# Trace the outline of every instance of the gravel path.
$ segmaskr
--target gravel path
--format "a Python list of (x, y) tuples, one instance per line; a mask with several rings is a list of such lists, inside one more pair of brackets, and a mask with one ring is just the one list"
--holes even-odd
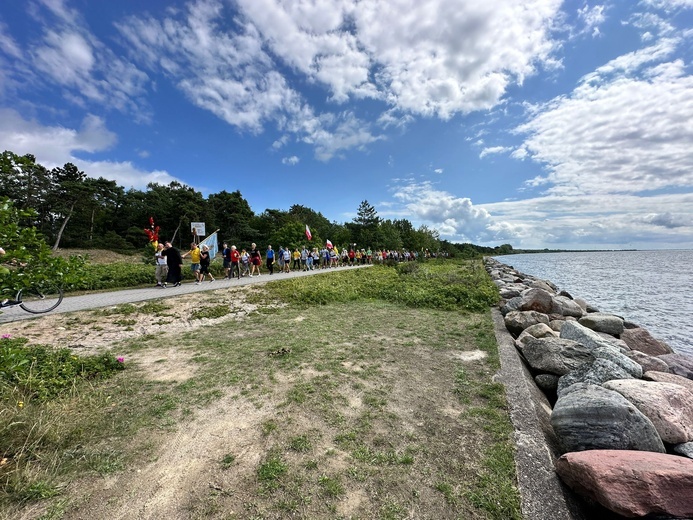
[(337, 271), (359, 268), (370, 267), (368, 264), (354, 267), (341, 267), (308, 271), (293, 271), (289, 273), (276, 273), (272, 275), (265, 273), (258, 276), (227, 280), (218, 278), (213, 282), (206, 281), (197, 286), (194, 282), (185, 282), (179, 287), (169, 287), (165, 289), (160, 287), (153, 287), (129, 289), (112, 292), (100, 292), (77, 296), (66, 296), (60, 305), (54, 310), (48, 313), (38, 315), (27, 313), (18, 306), (1, 310), (0, 323), (6, 323), (55, 314), (86, 310), (157, 299), (174, 297), (180, 295), (259, 283), (297, 277), (331, 273)]

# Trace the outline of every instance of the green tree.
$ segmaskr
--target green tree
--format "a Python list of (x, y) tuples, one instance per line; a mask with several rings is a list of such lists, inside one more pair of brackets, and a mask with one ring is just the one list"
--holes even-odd
[(258, 230), (254, 229), (251, 225), (254, 214), (248, 202), (242, 196), (241, 192), (237, 190), (231, 193), (224, 191), (217, 194), (213, 194), (208, 197), (208, 201), (215, 225), (215, 227), (220, 229), (219, 235), (222, 240), (230, 245), (233, 244), (250, 243), (258, 233)]
[(21, 224), (36, 213), (32, 210), (18, 210), (9, 198), (3, 196), (0, 200), (0, 244), (7, 253), (1, 261), (5, 263), (0, 270), (0, 291), (14, 291), (50, 280), (64, 286), (68, 286), (78, 281), (85, 271), (83, 258), (73, 257), (68, 260), (53, 257), (50, 249), (35, 227)]

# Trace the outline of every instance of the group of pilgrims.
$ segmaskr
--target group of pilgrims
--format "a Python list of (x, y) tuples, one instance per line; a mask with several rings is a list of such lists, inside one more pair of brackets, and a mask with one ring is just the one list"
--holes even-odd
[[(226, 279), (260, 276), (263, 263), (270, 275), (295, 271), (305, 271), (381, 263), (391, 260), (399, 262), (414, 261), (421, 255), (430, 256), (427, 250), (421, 253), (407, 250), (359, 249), (354, 246), (339, 248), (327, 244), (321, 248), (305, 246), (293, 249), (281, 246), (275, 251), (270, 244), (264, 254), (264, 263), (262, 253), (254, 242), (249, 249), (239, 249), (234, 245), (224, 243), (221, 252)], [(190, 256), (191, 262), (190, 268), (195, 278), (195, 284), (201, 284), (208, 276), (210, 282), (216, 281), (209, 269), (212, 260), (208, 246), (204, 245), (200, 248), (194, 241), (189, 251), (182, 254), (168, 242), (158, 244), (155, 254), (156, 269), (155, 274), (157, 287), (167, 288), (169, 283), (176, 287), (181, 285), (182, 277), (183, 258)]]
[[(281, 246), (275, 251), (270, 244), (264, 254), (264, 264), (271, 276), (275, 272), (284, 273), (341, 267), (382, 263), (387, 260), (404, 261), (409, 261), (417, 259), (418, 253), (409, 251), (359, 249), (355, 247), (344, 247), (340, 250), (337, 246), (326, 245), (321, 248), (304, 246), (300, 249)], [(249, 250), (243, 249), (239, 252), (235, 245), (224, 244), (221, 252), (227, 278), (240, 278), (244, 276), (261, 276), (260, 268), (263, 264), (263, 255), (254, 242)]]

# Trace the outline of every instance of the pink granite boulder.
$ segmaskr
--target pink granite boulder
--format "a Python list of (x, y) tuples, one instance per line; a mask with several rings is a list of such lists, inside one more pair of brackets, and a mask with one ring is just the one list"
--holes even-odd
[(620, 338), (633, 350), (637, 350), (651, 356), (655, 356), (673, 353), (673, 349), (663, 342), (654, 338), (645, 328), (638, 327), (627, 328), (621, 333)]
[(628, 379), (607, 381), (603, 384), (604, 388), (618, 392), (630, 402), (653, 423), (663, 442), (671, 444), (679, 444), (693, 441), (693, 394), (682, 386), (671, 383), (661, 383), (632, 379)]
[(625, 517), (633, 518), (648, 515), (667, 515), (679, 518), (693, 517), (693, 460), (684, 457), (644, 451), (612, 450), (591, 450), (587, 451), (566, 453), (556, 461), (556, 471), (566, 484), (577, 493), (599, 503), (608, 509)]

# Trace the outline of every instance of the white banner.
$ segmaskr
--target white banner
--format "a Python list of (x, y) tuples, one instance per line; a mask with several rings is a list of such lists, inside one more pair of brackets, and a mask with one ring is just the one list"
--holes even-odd
[(195, 234), (199, 237), (205, 237), (206, 233), (205, 228), (205, 223), (203, 222), (191, 222), (191, 232), (195, 231)]

